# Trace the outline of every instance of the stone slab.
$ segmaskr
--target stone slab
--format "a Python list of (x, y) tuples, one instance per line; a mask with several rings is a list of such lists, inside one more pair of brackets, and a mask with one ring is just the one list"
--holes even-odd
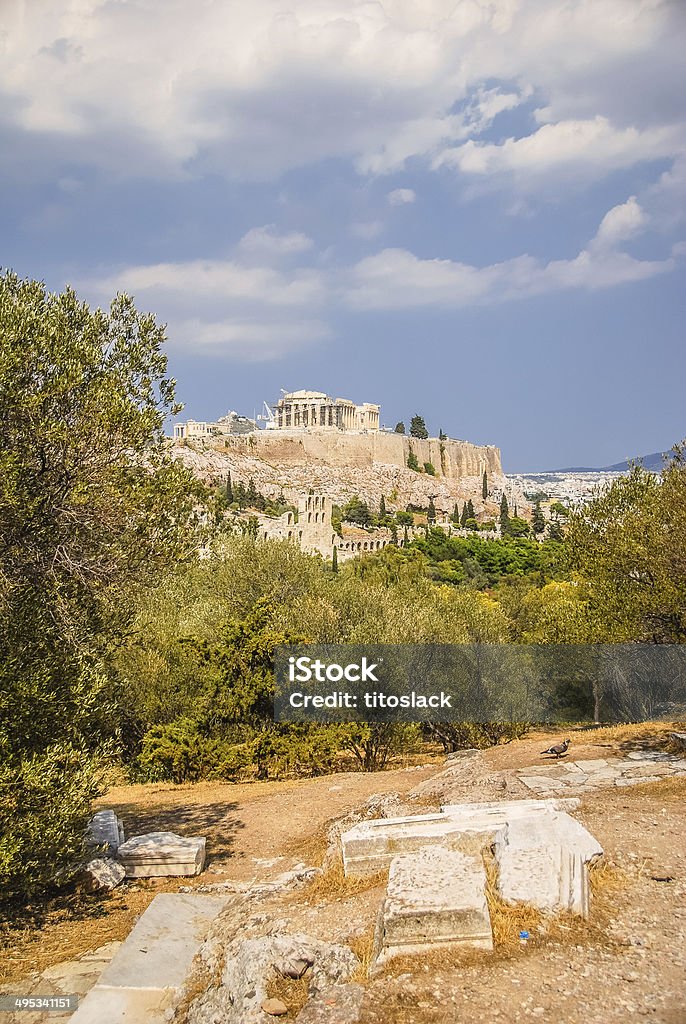
[(214, 920), (226, 904), (226, 898), (166, 893), (155, 897), (71, 1019), (72, 1024), (157, 1024), (165, 1019), (164, 1014), (181, 990), (193, 959)]
[(394, 857), (402, 853), (416, 852), (426, 845), (444, 843), (467, 853), (473, 852), (488, 841), (492, 841), (496, 831), (504, 825), (509, 818), (542, 814), (556, 806), (560, 801), (530, 800), (445, 805), (441, 812), (427, 815), (368, 820), (359, 823), (341, 835), (341, 844), (345, 874), (356, 876), (369, 875), (389, 867)]
[(87, 841), (92, 847), (104, 846), (109, 854), (116, 855), (118, 849), (124, 842), (124, 833), (122, 821), (117, 816), (113, 810), (98, 811), (91, 819), (87, 829)]
[(119, 848), (118, 857), (125, 868), (127, 877), (145, 877), (190, 876), (200, 874), (205, 864), (206, 844), (205, 837), (182, 837), (170, 832), (156, 832), (133, 837)]
[(508, 902), (525, 902), (547, 912), (567, 911), (585, 917), (589, 914), (590, 891), (588, 866), (603, 854), (602, 848), (595, 839), (580, 823), (563, 812), (551, 812), (529, 819), (513, 819), (497, 834), (495, 842), (495, 855), (498, 866), (498, 885), (501, 896)]
[(380, 963), (393, 956), (411, 954), (442, 946), (462, 945), (492, 950), (492, 933), (485, 891), (486, 877), (481, 858), (469, 856), (443, 845), (431, 845), (411, 854), (403, 854), (393, 859), (390, 867), (387, 893), (379, 914), (376, 936), (376, 963)]

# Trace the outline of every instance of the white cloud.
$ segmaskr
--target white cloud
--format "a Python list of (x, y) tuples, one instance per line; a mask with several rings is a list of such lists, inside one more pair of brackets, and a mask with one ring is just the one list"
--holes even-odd
[(395, 206), (410, 204), (414, 203), (416, 200), (416, 195), (415, 191), (409, 188), (399, 188), (388, 192), (387, 198), (390, 205)]
[(217, 301), (255, 302), (265, 306), (299, 307), (315, 305), (323, 299), (322, 279), (317, 271), (305, 268), (286, 273), (264, 266), (246, 266), (231, 260), (195, 260), (184, 262), (134, 266), (97, 282), (98, 292), (108, 294), (121, 290), (139, 297), (148, 303), (164, 301), (169, 297), (186, 295), (196, 304)]
[(384, 226), (382, 222), (378, 220), (371, 221), (355, 222), (351, 224), (349, 231), (352, 236), (364, 240), (371, 240), (377, 237), (383, 232)]
[(623, 167), (628, 167), (640, 162), (664, 158), (678, 152), (680, 131), (670, 128), (658, 128), (640, 131), (633, 127), (618, 129), (600, 115), (590, 120), (576, 120), (545, 124), (532, 134), (517, 139), (509, 138), (500, 144), (480, 143), (470, 140), (460, 147), (446, 150), (434, 159), (434, 166), (454, 166), (466, 174), (490, 176), (511, 172), (534, 187), (540, 186), (540, 177), (554, 174), (558, 177), (572, 175), (577, 179), (589, 175), (597, 177)]
[(525, 255), (480, 267), (445, 259), (421, 259), (404, 249), (388, 249), (362, 260), (350, 270), (342, 295), (344, 303), (358, 310), (385, 310), (435, 308), (452, 309), (511, 301), (569, 289), (593, 291), (644, 280), (674, 269), (677, 250), (664, 260), (639, 260), (619, 250), (621, 243), (638, 234), (649, 221), (635, 198), (631, 197), (627, 202), (615, 207), (605, 215), (595, 236), (582, 251), (572, 258), (544, 261)]
[(267, 258), (292, 255), (311, 249), (314, 244), (312, 239), (300, 232), (279, 233), (275, 225), (269, 224), (249, 230), (239, 241), (238, 248), (244, 253)]
[(266, 266), (247, 266), (238, 260), (202, 260), (131, 267), (112, 275), (80, 284), (86, 294), (107, 300), (118, 289), (134, 294), (140, 308), (155, 308), (161, 319), (169, 323), (169, 337), (174, 346), (223, 354), (237, 360), (271, 360), (328, 340), (333, 334), (325, 318), (340, 311), (455, 309), (520, 300), (566, 290), (595, 291), (644, 280), (671, 271), (684, 252), (684, 245), (673, 245), (669, 258), (643, 261), (622, 251), (622, 245), (651, 226), (650, 218), (634, 196), (605, 213), (595, 236), (573, 257), (544, 261), (525, 254), (481, 267), (448, 259), (423, 259), (402, 248), (387, 248), (348, 267), (293, 268), (287, 272)]
[(264, 362), (276, 360), (326, 341), (331, 337), (331, 330), (325, 322), (317, 320), (238, 320), (227, 319), (208, 321), (193, 318), (173, 322), (168, 331), (169, 343), (174, 348), (220, 356), (242, 362)]
[(645, 228), (648, 219), (644, 211), (637, 201), (636, 197), (632, 196), (626, 202), (611, 209), (603, 218), (592, 244), (594, 248), (612, 248), (638, 234)]
[[(94, 164), (103, 172), (121, 176), (190, 177), (210, 172), (234, 178), (273, 179), (289, 169), (332, 158), (351, 161), (364, 174), (402, 169), (408, 159), (420, 157), (473, 174), (516, 166), (522, 175), (537, 167), (560, 168), (553, 151), (560, 148), (577, 167), (626, 166), (655, 143), (663, 155), (674, 155), (670, 127), (683, 120), (683, 90), (675, 86), (683, 50), (683, 11), (671, 0), (432, 0), (372, 3), (367, 0), (205, 0), (189, 18), (187, 0), (142, 0), (129, 4), (84, 0), (4, 0), (0, 98), (5, 126), (13, 133), (1, 156), (15, 175), (42, 166), (50, 179), (56, 162)], [(549, 121), (527, 140), (509, 139), (503, 147), (474, 143), (499, 113), (514, 108), (535, 91)]]

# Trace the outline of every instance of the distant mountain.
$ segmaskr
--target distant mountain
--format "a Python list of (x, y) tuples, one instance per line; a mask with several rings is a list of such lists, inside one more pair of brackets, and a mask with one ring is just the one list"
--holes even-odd
[[(572, 467), (550, 472), (571, 473), (610, 472), (624, 473), (628, 471), (630, 464), (628, 460), (611, 465), (602, 467)], [(663, 468), (664, 453), (657, 452), (648, 455), (636, 457), (635, 461), (641, 462), (644, 468), (651, 471), (658, 472)]]

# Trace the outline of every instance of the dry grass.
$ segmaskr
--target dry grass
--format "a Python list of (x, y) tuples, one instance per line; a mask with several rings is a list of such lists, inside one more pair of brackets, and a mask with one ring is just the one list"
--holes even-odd
[(302, 901), (312, 904), (355, 896), (361, 893), (387, 884), (388, 876), (388, 869), (380, 871), (372, 875), (361, 877), (345, 876), (342, 858), (339, 858), (322, 873), (316, 876), (304, 892), (302, 896)]
[(589, 739), (621, 743), (645, 740), (662, 740), (667, 741), (671, 732), (675, 731), (677, 727), (676, 723), (658, 721), (646, 722), (605, 726), (600, 726), (596, 728), (590, 728), (585, 731)]
[(303, 837), (299, 837), (286, 841), (283, 848), (284, 855), (296, 858), (300, 861), (312, 866), (320, 867), (324, 860), (328, 847), (328, 832), (332, 822), (326, 822), (308, 835)]
[(484, 858), (484, 864), (486, 876), (486, 896), (493, 934), (494, 952), (510, 954), (522, 948), (519, 933), (526, 930), (534, 941), (543, 924), (544, 916), (540, 910), (527, 904), (518, 903), (511, 906), (503, 900), (498, 890), (497, 865), (493, 856), (488, 850)]
[(194, 962), (190, 980), (185, 987), (180, 1001), (176, 1009), (174, 1018), (175, 1024), (186, 1024), (193, 1002), (211, 989), (218, 988), (221, 982), (225, 964), (223, 949), (215, 963), (211, 965), (197, 957)]
[(617, 866), (609, 863), (606, 859), (602, 859), (591, 866), (589, 874), (592, 899), (601, 899), (606, 896), (610, 896), (626, 888), (629, 882), (628, 877), (624, 871)]
[(371, 928), (350, 940), (349, 945), (352, 951), (360, 962), (350, 980), (362, 984), (366, 984), (369, 979), (369, 973), (373, 959), (375, 942), (375, 928), (373, 925)]
[(308, 1000), (311, 970), (309, 970), (299, 979), (287, 978), (276, 972), (267, 984), (267, 997), (281, 1000), (288, 1008), (288, 1013), (278, 1018), (280, 1020), (291, 1020), (295, 1019)]
[(168, 891), (171, 887), (157, 884), (158, 880), (152, 880), (135, 887), (123, 887), (106, 896), (88, 895), (77, 893), (67, 897), (57, 898), (37, 909), (34, 916), (28, 910), (0, 929), (0, 983), (13, 983), (56, 963), (76, 958), (112, 941), (125, 939), (137, 918), (147, 907), (158, 891)]

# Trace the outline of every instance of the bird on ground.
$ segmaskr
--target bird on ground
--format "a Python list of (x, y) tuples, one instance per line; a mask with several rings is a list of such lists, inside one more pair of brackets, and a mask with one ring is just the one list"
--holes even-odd
[(557, 759), (566, 754), (570, 743), (570, 739), (565, 739), (562, 743), (554, 745), (540, 753), (545, 754), (554, 755)]

